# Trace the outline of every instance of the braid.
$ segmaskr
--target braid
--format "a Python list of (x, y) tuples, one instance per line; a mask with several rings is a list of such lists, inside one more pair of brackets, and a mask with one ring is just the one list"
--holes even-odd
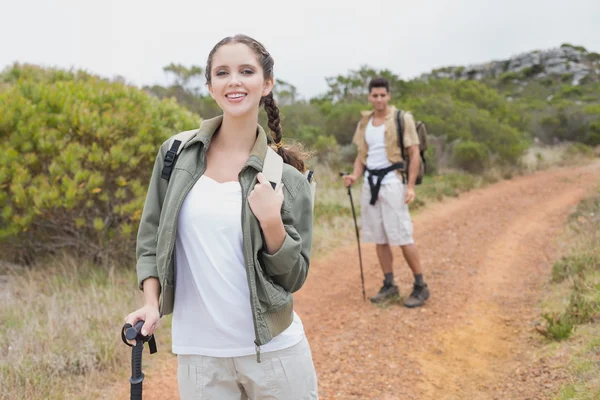
[(272, 135), (275, 144), (281, 143), (282, 135), (281, 130), (279, 110), (274, 99), (272, 91), (267, 96), (263, 97), (264, 107), (268, 117), (268, 125)]

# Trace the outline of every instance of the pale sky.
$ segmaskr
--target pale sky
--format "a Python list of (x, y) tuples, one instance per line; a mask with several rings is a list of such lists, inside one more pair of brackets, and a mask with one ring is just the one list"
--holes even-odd
[(106, 77), (123, 76), (128, 82), (138, 85), (168, 83), (162, 68), (172, 62), (204, 67), (209, 50), (222, 38), (237, 33), (244, 33), (262, 42), (274, 57), (276, 77), (292, 83), (304, 97), (311, 97), (326, 91), (325, 77), (343, 74), (364, 64), (377, 68), (386, 68), (406, 79), (415, 77), (434, 68), (450, 65), (464, 65), (505, 58), (526, 51), (556, 47), (565, 42), (583, 46), (591, 51), (600, 52), (600, 0), (495, 0), (360, 0), (235, 0), (171, 1), (144, 0), (0, 0), (0, 69), (16, 61), (67, 68), (78, 67)]

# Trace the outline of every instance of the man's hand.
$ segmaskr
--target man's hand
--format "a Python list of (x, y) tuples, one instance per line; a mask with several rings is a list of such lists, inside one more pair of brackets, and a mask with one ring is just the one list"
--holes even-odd
[(406, 188), (405, 199), (405, 204), (409, 205), (410, 204), (416, 199), (416, 196), (415, 191), (413, 187), (408, 187)]
[(357, 182), (357, 177), (353, 175), (345, 175), (343, 176), (344, 186), (348, 187), (352, 185)]

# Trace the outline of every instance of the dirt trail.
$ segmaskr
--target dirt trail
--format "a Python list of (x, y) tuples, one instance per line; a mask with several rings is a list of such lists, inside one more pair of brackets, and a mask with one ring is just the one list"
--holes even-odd
[[(557, 247), (557, 236), (564, 225), (567, 215), (588, 190), (600, 182), (600, 163), (588, 166), (547, 171), (499, 183), (429, 207), (415, 218), (415, 237), (421, 252), (427, 280), (433, 295), (424, 308), (409, 310), (396, 304), (377, 306), (362, 302), (356, 245), (340, 249), (319, 260), (314, 261), (305, 287), (295, 296), (297, 312), (302, 318), (311, 345), (319, 379), (320, 399), (544, 399), (557, 382), (537, 380), (517, 381), (514, 375), (530, 366), (532, 323), (538, 316), (536, 307), (548, 278)], [(144, 399), (177, 399), (175, 357), (163, 351), (161, 356), (153, 359), (144, 388)], [(367, 295), (376, 293), (381, 283), (381, 275), (373, 245), (362, 245)], [(403, 296), (410, 292), (411, 276), (402, 258), (400, 249), (395, 249), (395, 271)], [(128, 387), (122, 386), (117, 392), (126, 394)]]

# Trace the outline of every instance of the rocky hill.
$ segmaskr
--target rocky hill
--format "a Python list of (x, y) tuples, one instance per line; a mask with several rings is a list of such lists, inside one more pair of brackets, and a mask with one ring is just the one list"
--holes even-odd
[(453, 66), (441, 68), (421, 76), (422, 79), (469, 79), (488, 82), (495, 81), (502, 83), (521, 81), (552, 79), (558, 79), (562, 82), (575, 86), (590, 82), (600, 82), (600, 54), (593, 52), (588, 52), (585, 48), (564, 43), (561, 47), (544, 51), (537, 50), (517, 55), (504, 60), (466, 66)]

